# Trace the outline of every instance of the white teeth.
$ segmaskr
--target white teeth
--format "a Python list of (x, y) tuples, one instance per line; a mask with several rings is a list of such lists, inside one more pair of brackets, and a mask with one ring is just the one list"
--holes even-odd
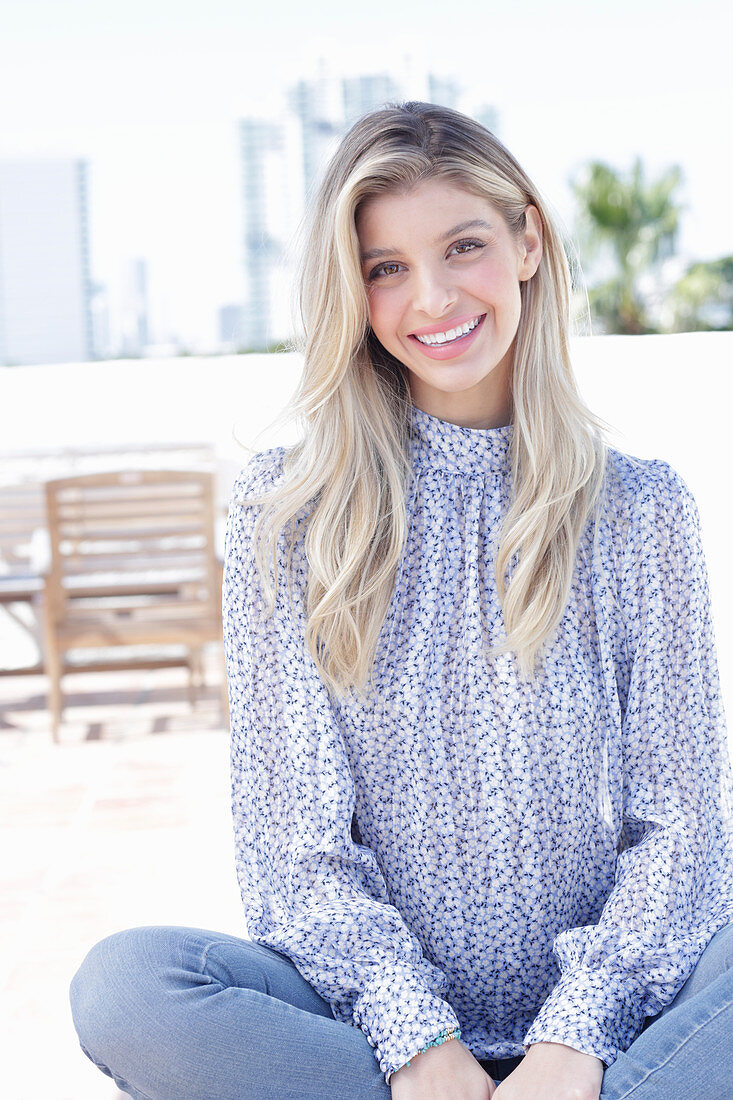
[(441, 333), (429, 334), (415, 337), (422, 343), (428, 345), (447, 343), (467, 334), (475, 328), (481, 319), (481, 317), (477, 317), (471, 321)]

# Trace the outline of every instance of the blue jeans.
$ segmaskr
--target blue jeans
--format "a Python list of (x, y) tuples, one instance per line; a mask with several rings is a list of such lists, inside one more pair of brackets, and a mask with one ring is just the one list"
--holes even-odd
[[(74, 1022), (84, 1054), (136, 1100), (389, 1100), (391, 1093), (363, 1031), (334, 1019), (329, 1007), (284, 955), (250, 941), (201, 929), (174, 927), (141, 927), (116, 933), (93, 946), (71, 982), (70, 995)], [(683, 1100), (733, 1098), (733, 924), (716, 934), (676, 999), (657, 1016), (647, 1020), (641, 1034), (605, 1073), (601, 1100)], [(516, 1060), (480, 1061), (493, 1080), (500, 1081), (518, 1064)]]

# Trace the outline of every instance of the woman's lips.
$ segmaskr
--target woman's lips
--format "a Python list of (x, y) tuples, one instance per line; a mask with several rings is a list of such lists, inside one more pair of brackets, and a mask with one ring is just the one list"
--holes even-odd
[(435, 360), (444, 360), (456, 357), (464, 353), (477, 337), (483, 326), (486, 314), (484, 314), (477, 325), (467, 334), (459, 337), (448, 343), (429, 345), (424, 344), (411, 333), (408, 337), (411, 343), (429, 358)]

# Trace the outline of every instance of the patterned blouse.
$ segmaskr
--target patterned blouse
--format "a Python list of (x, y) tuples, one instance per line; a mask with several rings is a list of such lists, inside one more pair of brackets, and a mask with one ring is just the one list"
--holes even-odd
[(275, 614), (267, 619), (251, 542), (257, 506), (241, 507), (237, 499), (271, 486), (281, 475), (284, 447), (256, 453), (237, 480), (228, 524), (224, 588), (224, 625), (232, 722), (231, 763), (237, 870), (250, 938), (286, 955), (342, 1021), (362, 1028), (386, 1079), (420, 1050), (453, 1028), (476, 1058), (513, 1058), (541, 1040), (563, 1043), (611, 1063), (639, 1032), (644, 1020), (673, 999), (714, 933), (733, 920), (733, 847), (730, 824), (731, 779), (706, 571), (695, 499), (678, 473), (663, 460), (638, 460), (611, 448), (601, 518), (589, 521), (580, 545), (568, 604), (534, 682), (518, 679), (510, 655), (487, 660), (482, 647), (503, 637), (503, 620), (494, 580), (497, 529), (509, 502), (511, 427), (468, 429), (413, 409), (412, 475), (408, 489), (408, 539), (376, 654), (375, 688), (369, 703), (331, 701), (304, 642), (307, 565), (301, 534), (293, 555), (292, 589), (287, 591), (285, 541), (279, 543), (280, 580)]

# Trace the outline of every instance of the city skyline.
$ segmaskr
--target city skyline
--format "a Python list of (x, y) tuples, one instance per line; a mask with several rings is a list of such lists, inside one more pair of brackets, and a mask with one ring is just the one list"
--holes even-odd
[[(219, 309), (243, 299), (238, 125), (245, 116), (276, 117), (290, 86), (326, 68), (335, 75), (398, 74), (407, 94), (415, 99), (413, 73), (428, 70), (458, 83), (467, 100), (496, 107), (499, 132), (572, 233), (572, 201), (568, 181), (588, 159), (598, 158), (625, 169), (639, 153), (652, 174), (676, 162), (684, 167), (684, 206), (679, 248), (685, 259), (711, 259), (733, 252), (733, 228), (719, 207), (719, 183), (729, 175), (733, 155), (726, 140), (733, 78), (724, 59), (730, 37), (731, 14), (704, 2), (692, 12), (684, 4), (620, 0), (612, 16), (569, 2), (534, 6), (529, 12), (512, 13), (473, 3), (463, 5), (464, 21), (474, 29), (469, 44), (446, 47), (445, 13), (431, 2), (393, 14), (382, 2), (371, 6), (368, 25), (329, 1), (306, 13), (289, 3), (269, 12), (243, 13), (232, 3), (215, 0), (204, 11), (182, 11), (160, 0), (144, 6), (136, 1), (99, 14), (79, 3), (11, 5), (2, 16), (0, 91), (7, 108), (0, 123), (0, 158), (73, 155), (90, 161), (91, 270), (93, 282), (106, 284), (112, 302), (120, 296), (130, 263), (141, 258), (148, 266), (151, 327), (159, 339), (177, 335), (184, 344), (217, 342)], [(312, 33), (319, 23), (329, 31)]]

